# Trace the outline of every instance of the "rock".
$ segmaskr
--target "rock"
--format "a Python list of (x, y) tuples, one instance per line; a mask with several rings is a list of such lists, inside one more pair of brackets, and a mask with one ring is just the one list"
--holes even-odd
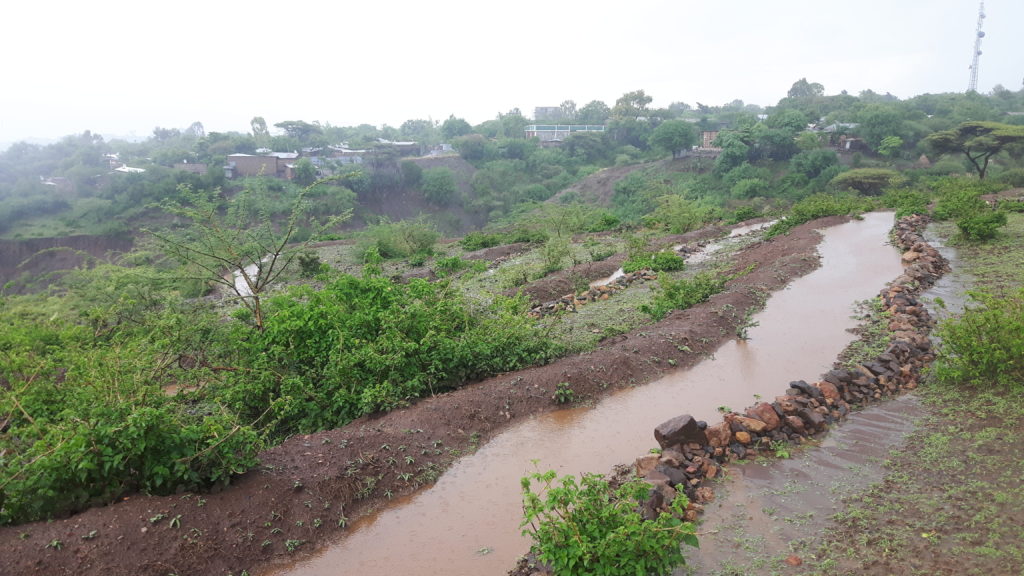
[(701, 504), (715, 501), (714, 500), (714, 494), (712, 488), (705, 486), (703, 486), (696, 489), (696, 501)]
[(822, 397), (821, 392), (816, 388), (812, 386), (805, 381), (801, 380), (790, 382), (790, 387), (799, 390), (804, 394), (815, 399), (821, 399)]
[(669, 486), (674, 486), (686, 482), (686, 475), (678, 468), (663, 465), (659, 465), (654, 472), (664, 475)]
[(655, 428), (654, 435), (656, 440), (663, 449), (676, 444), (683, 444), (694, 442), (705, 445), (708, 441), (705, 431), (700, 429), (696, 420), (687, 413), (662, 423)]
[(810, 408), (805, 408), (799, 411), (799, 415), (809, 429), (812, 431), (820, 430), (824, 427), (825, 421), (822, 415)]
[(777, 429), (780, 425), (780, 419), (774, 407), (770, 404), (762, 402), (752, 407), (747, 410), (747, 415), (764, 423), (768, 431)]
[(768, 427), (766, 423), (758, 419), (742, 416), (735, 416), (735, 421), (740, 424), (748, 431), (756, 434), (760, 434), (766, 431)]
[(776, 403), (780, 408), (784, 414), (788, 415), (795, 414), (799, 409), (794, 400), (794, 396), (788, 395), (786, 396), (780, 396), (776, 397)]
[(909, 264), (916, 261), (921, 257), (921, 253), (912, 250), (907, 252), (902, 255), (901, 260), (904, 264)]
[(740, 443), (732, 443), (729, 447), (736, 455), (740, 459), (744, 459), (748, 450)]
[(744, 431), (740, 431), (735, 433), (735, 438), (738, 443), (745, 445), (749, 445), (752, 440), (750, 433)]
[(840, 394), (838, 388), (833, 384), (826, 381), (816, 383), (816, 385), (825, 399), (834, 402), (838, 401), (840, 398)]
[(680, 467), (686, 458), (681, 452), (671, 449), (667, 449), (662, 451), (660, 459), (660, 463), (667, 466)]
[(637, 477), (644, 478), (652, 471), (656, 468), (659, 463), (661, 457), (657, 454), (647, 454), (636, 459), (635, 467), (636, 465), (636, 473)]
[(787, 416), (785, 420), (787, 425), (795, 432), (802, 434), (805, 432), (805, 425), (802, 419), (796, 416)]

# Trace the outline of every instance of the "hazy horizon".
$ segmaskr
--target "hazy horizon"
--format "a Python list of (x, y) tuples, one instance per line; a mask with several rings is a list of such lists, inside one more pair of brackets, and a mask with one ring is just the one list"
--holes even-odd
[[(399, 126), (408, 119), (445, 120), (451, 113), (477, 124), (517, 107), (529, 118), (536, 106), (555, 106), (570, 98), (579, 106), (596, 99), (611, 105), (624, 93), (643, 88), (659, 108), (677, 101), (721, 105), (737, 99), (763, 106), (774, 106), (800, 77), (824, 85), (827, 94), (871, 90), (904, 98), (926, 93), (963, 92), (967, 86), (979, 2), (964, 0), (865, 1), (854, 5), (792, 0), (767, 5), (753, 2), (655, 2), (627, 7), (605, 2), (518, 2), (514, 4), (445, 1), (436, 4), (395, 2), (348, 6), (315, 2), (289, 11), (277, 4), (183, 1), (167, 9), (116, 0), (100, 7), (60, 0), (12, 5), (0, 29), (0, 48), (12, 57), (7, 89), (0, 96), (0, 148), (21, 140), (50, 141), (89, 130), (109, 138), (148, 138), (155, 127), (184, 128), (198, 120), (209, 131), (248, 132), (251, 118), (262, 115), (270, 126), (286, 120), (317, 121), (339, 126), (364, 124)], [(1024, 21), (1024, 4), (1016, 0), (988, 0), (978, 90), (987, 94), (998, 84), (1016, 92), (1024, 75), (1024, 47), (1013, 24)]]

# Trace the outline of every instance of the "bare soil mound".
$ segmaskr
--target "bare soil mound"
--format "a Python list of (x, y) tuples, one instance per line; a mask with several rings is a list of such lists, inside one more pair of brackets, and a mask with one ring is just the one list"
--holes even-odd
[[(585, 403), (611, 393), (616, 389), (649, 382), (666, 372), (694, 364), (732, 335), (745, 310), (758, 305), (766, 295), (818, 266), (816, 228), (840, 223), (842, 218), (831, 218), (801, 225), (788, 234), (754, 244), (733, 257), (732, 268), (737, 271), (753, 266), (752, 271), (729, 282), (726, 291), (689, 310), (674, 312), (661, 322), (607, 340), (593, 353), (570, 356), (544, 366), (498, 376), (420, 401), (409, 407), (355, 421), (340, 429), (295, 437), (261, 455), (261, 466), (235, 479), (231, 486), (208, 493), (158, 497), (139, 494), (64, 519), (0, 528), (0, 549), (4, 574), (74, 574), (78, 576), (237, 574), (336, 539), (349, 521), (433, 482), (453, 460), (482, 443), (514, 421), (561, 407), (552, 398), (559, 382), (570, 382), (575, 398)], [(726, 308), (739, 314), (722, 314)]]

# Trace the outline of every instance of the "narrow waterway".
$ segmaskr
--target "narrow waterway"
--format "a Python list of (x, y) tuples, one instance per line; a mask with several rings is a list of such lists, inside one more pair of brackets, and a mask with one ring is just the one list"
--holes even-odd
[(754, 316), (747, 341), (730, 340), (709, 359), (650, 384), (614, 395), (595, 406), (554, 412), (524, 422), (497, 436), (474, 454), (459, 461), (431, 487), (353, 525), (347, 537), (317, 555), (272, 573), (284, 575), (364, 575), (480, 576), (504, 574), (530, 545), (519, 530), (521, 512), (519, 478), (535, 469), (533, 460), (541, 470), (553, 468), (564, 474), (608, 471), (616, 464), (631, 461), (655, 445), (651, 430), (660, 422), (685, 412), (713, 422), (721, 405), (741, 410), (760, 396), (769, 398), (783, 391), (791, 379), (813, 380), (830, 367), (836, 356), (852, 339), (852, 303), (872, 297), (901, 271), (898, 252), (886, 243), (892, 220), (892, 213), (873, 213), (863, 219), (827, 229), (819, 249), (823, 266), (770, 297), (764, 311)]

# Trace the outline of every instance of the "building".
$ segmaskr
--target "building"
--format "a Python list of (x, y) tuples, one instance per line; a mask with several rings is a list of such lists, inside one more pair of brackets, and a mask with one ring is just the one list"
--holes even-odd
[(719, 130), (706, 130), (700, 132), (700, 143), (699, 148), (705, 150), (721, 150), (721, 148), (715, 146), (714, 143), (719, 134)]
[(282, 178), (287, 178), (287, 165), (295, 163), (299, 157), (299, 153), (291, 152), (271, 152), (258, 155), (233, 154), (226, 157), (225, 176), (229, 178), (260, 176), (266, 176)]
[(556, 124), (536, 124), (526, 126), (525, 129), (526, 138), (538, 138), (542, 143), (549, 142), (560, 142), (565, 140), (571, 134), (584, 132), (605, 133), (605, 125), (578, 125)]

